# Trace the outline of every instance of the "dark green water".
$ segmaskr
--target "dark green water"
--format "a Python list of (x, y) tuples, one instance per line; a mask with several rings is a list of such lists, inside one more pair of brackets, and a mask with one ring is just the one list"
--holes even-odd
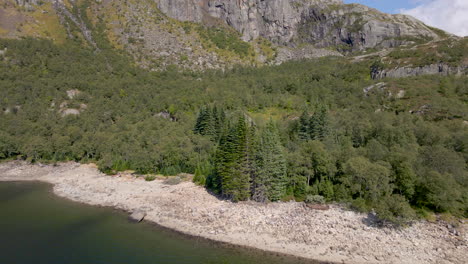
[(0, 264), (88, 264), (103, 263), (107, 264), (174, 263), (263, 263), (267, 264), (284, 263), (308, 263), (292, 257), (278, 256), (272, 253), (235, 247), (202, 239), (190, 237), (147, 223), (136, 224), (129, 222), (126, 214), (109, 208), (101, 208), (88, 206), (58, 198), (52, 194), (50, 185), (39, 183), (0, 183)]

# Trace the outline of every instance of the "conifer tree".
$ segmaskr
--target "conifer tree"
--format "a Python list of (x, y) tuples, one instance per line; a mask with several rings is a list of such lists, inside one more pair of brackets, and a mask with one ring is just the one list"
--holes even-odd
[(205, 107), (202, 107), (199, 112), (196, 123), (194, 128), (194, 132), (201, 135), (206, 135), (206, 132), (210, 124), (209, 125), (211, 117), (209, 108)]
[(310, 120), (310, 126), (309, 124), (310, 130), (310, 135), (311, 139), (315, 140), (319, 140), (323, 139), (326, 135), (327, 131), (327, 111), (325, 107), (326, 106), (320, 105)]
[(258, 202), (265, 202), (269, 201), (268, 194), (267, 186), (269, 182), (269, 176), (265, 170), (263, 170), (264, 166), (264, 162), (262, 148), (262, 140), (260, 139), (256, 143), (254, 147), (254, 157), (253, 155), (254, 169), (251, 175), (251, 182), (252, 180), (251, 189), (252, 199)]
[(195, 134), (200, 134), (202, 123), (203, 108), (202, 107), (199, 111), (198, 116), (197, 114), (197, 119), (193, 130)]
[(246, 200), (250, 197), (250, 177), (248, 169), (249, 159), (248, 148), (247, 144), (248, 138), (248, 132), (245, 119), (242, 115), (235, 127), (230, 128), (228, 132), (221, 138), (217, 153), (216, 154), (216, 177), (213, 178), (213, 187), (218, 190), (219, 190), (222, 195), (235, 201)]
[[(278, 133), (277, 129), (272, 120), (271, 119), (266, 128), (263, 132), (260, 141), (259, 150), (257, 156), (258, 175), (255, 178), (255, 191), (253, 195), (256, 200), (263, 200), (267, 199), (271, 201), (276, 201), (281, 199), (285, 195), (287, 186), (286, 161), (284, 157), (283, 150)], [(266, 198), (264, 196), (263, 192), (266, 192)]]
[(209, 107), (207, 107), (206, 110), (207, 114), (206, 115), (205, 121), (206, 125), (203, 131), (202, 130), (202, 135), (211, 136), (212, 138), (216, 136), (215, 121), (215, 116), (213, 112), (213, 109)]
[(309, 115), (307, 111), (304, 111), (300, 117), (299, 120), (298, 134), (299, 138), (303, 140), (307, 140), (311, 138), (310, 124)]
[(228, 132), (224, 136), (218, 148), (219, 149), (217, 155), (218, 156), (217, 160), (219, 179), (221, 183), (220, 186), (220, 190), (222, 194), (230, 193), (230, 191), (233, 187), (231, 186), (233, 169), (235, 166), (237, 150), (237, 141), (236, 132), (235, 128), (230, 128)]
[(250, 175), (249, 168), (250, 164), (249, 141), (250, 141), (249, 136), (248, 129), (244, 115), (241, 115), (238, 121), (236, 129), (237, 143), (236, 163), (234, 170), (234, 183), (235, 183), (234, 187), (233, 200), (237, 201), (240, 200), (247, 200), (250, 196)]
[(219, 137), (221, 133), (222, 126), (221, 125), (220, 115), (218, 112), (218, 108), (215, 106), (213, 106), (212, 111), (211, 110), (212, 114), (213, 129), (214, 135), (213, 135), (216, 140), (220, 138)]
[(199, 112), (196, 123), (194, 129), (194, 133), (206, 136), (211, 136), (213, 141), (218, 141), (220, 138), (224, 128), (225, 114), (223, 110), (220, 110), (215, 106), (211, 107), (202, 107)]

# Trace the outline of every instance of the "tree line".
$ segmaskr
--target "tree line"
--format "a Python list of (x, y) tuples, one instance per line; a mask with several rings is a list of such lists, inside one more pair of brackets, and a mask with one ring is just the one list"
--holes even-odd
[[(351, 63), (342, 58), (324, 58), (306, 61), (288, 62), (278, 66), (255, 68), (236, 67), (228, 71), (180, 72), (172, 69), (162, 72), (152, 72), (134, 67), (127, 56), (108, 49), (97, 53), (74, 42), (57, 45), (45, 40), (30, 39), (14, 40), (1, 39), (0, 49), (7, 50), (0, 60), (0, 159), (23, 159), (33, 162), (57, 162), (61, 161), (96, 162), (101, 170), (110, 173), (123, 170), (133, 170), (137, 173), (155, 173), (174, 175), (184, 172), (195, 174), (195, 180), (223, 197), (234, 200), (277, 201), (294, 199), (301, 202), (319, 196), (325, 200), (343, 202), (363, 211), (376, 210), (381, 217), (395, 222), (427, 215), (431, 212), (443, 212), (461, 216), (467, 216), (468, 184), (467, 164), (468, 158), (468, 128), (464, 122), (467, 118), (468, 87), (467, 76), (422, 76), (411, 78), (384, 80), (386, 87), (363, 93), (363, 88), (375, 83), (369, 77), (370, 62)], [(78, 109), (79, 115), (63, 115), (65, 109)], [(67, 95), (68, 90), (79, 90), (79, 94), (72, 98)], [(394, 96), (404, 90), (404, 97)]]

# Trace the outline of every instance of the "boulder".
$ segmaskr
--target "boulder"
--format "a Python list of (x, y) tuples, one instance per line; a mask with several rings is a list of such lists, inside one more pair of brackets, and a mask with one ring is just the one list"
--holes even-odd
[(69, 99), (73, 99), (78, 95), (82, 92), (81, 91), (77, 89), (70, 89), (72, 90), (67, 90), (66, 92)]
[(142, 210), (135, 210), (135, 212), (134, 210), (130, 216), (130, 219), (133, 221), (137, 222), (141, 222), (144, 218), (146, 216), (146, 212)]
[(78, 115), (80, 114), (80, 110), (76, 109), (64, 109), (62, 112), (62, 117), (68, 116), (71, 115)]

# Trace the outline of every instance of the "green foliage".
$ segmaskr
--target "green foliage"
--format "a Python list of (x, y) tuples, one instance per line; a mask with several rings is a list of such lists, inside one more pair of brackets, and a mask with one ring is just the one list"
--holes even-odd
[(258, 200), (265, 200), (265, 198), (271, 201), (279, 201), (286, 193), (288, 181), (286, 163), (283, 150), (276, 126), (271, 119), (259, 138), (256, 163), (258, 168), (256, 177), (254, 179), (254, 197)]
[(308, 195), (305, 200), (306, 203), (323, 204), (325, 203), (325, 200), (323, 196), (317, 195)]
[(320, 140), (324, 139), (328, 132), (327, 116), (328, 116), (326, 108), (322, 105), (317, 107), (315, 113), (310, 117), (307, 111), (303, 112), (298, 121), (297, 128), (298, 137), (303, 140)]
[(322, 139), (326, 136), (327, 132), (327, 112), (326, 108), (322, 105), (316, 111), (310, 120), (310, 131), (311, 139), (317, 140)]
[[(297, 200), (304, 200), (309, 195), (322, 195), (326, 201), (345, 201), (362, 210), (376, 209), (380, 218), (398, 222), (411, 214), (398, 215), (412, 206), (420, 210), (429, 210), (467, 216), (467, 195), (468, 128), (463, 121), (467, 120), (468, 82), (467, 76), (425, 76), (402, 79), (387, 80), (387, 88), (363, 95), (362, 89), (373, 83), (368, 76), (369, 62), (351, 63), (341, 58), (328, 58), (285, 63), (279, 66), (256, 68), (236, 68), (226, 71), (207, 71), (203, 73), (168, 71), (158, 73), (135, 68), (126, 56), (102, 47), (100, 53), (73, 40), (57, 47), (48, 41), (35, 39), (7, 40), (1, 39), (0, 49), (8, 48), (0, 60), (0, 159), (22, 158), (32, 161), (65, 161), (96, 162), (101, 170), (108, 173), (124, 170), (133, 170), (142, 173), (177, 175), (182, 172), (195, 173), (194, 181), (234, 200), (276, 201), (293, 194)], [(80, 114), (64, 116), (63, 109), (80, 109)], [(67, 90), (78, 89), (81, 93), (72, 99), (67, 96)], [(391, 97), (401, 90), (405, 91), (404, 98)]]
[(415, 189), (416, 181), (417, 180), (416, 175), (411, 166), (408, 162), (402, 162), (402, 163), (395, 165), (393, 168), (395, 175), (395, 182), (396, 188), (399, 192), (402, 195), (408, 199), (411, 199), (415, 193)]
[(226, 197), (235, 201), (247, 200), (250, 195), (250, 175), (244, 169), (248, 161), (248, 129), (245, 118), (241, 115), (236, 125), (229, 128), (227, 132), (223, 135), (221, 139), (215, 155), (216, 169), (214, 179), (210, 182), (214, 190)]
[(288, 183), (286, 162), (284, 157), (283, 150), (276, 127), (271, 120), (259, 136), (256, 136), (255, 127), (247, 124), (244, 115), (241, 115), (235, 126), (231, 126), (223, 135), (217, 148), (215, 156), (215, 171), (207, 180), (207, 186), (216, 192), (234, 201), (246, 200), (250, 198), (254, 200), (262, 202), (268, 201), (277, 201), (283, 198), (286, 194)]
[(144, 177), (145, 181), (154, 181), (156, 178), (156, 176), (152, 175), (148, 175)]
[(203, 161), (205, 162), (200, 162), (195, 170), (193, 181), (194, 182), (199, 185), (204, 186), (207, 184), (207, 177), (213, 173), (213, 168), (212, 164), (208, 161)]
[(393, 224), (398, 226), (407, 224), (410, 221), (415, 218), (416, 215), (414, 211), (409, 205), (406, 199), (400, 195), (396, 194), (386, 197), (382, 198), (377, 204), (375, 208), (375, 211), (378, 217), (381, 221)]
[(466, 215), (466, 195), (464, 198), (460, 188), (451, 174), (441, 174), (435, 171), (429, 171), (422, 180), (418, 190), (418, 200), (419, 204), (425, 207), (430, 208), (437, 212), (451, 212), (458, 215), (462, 215), (464, 210)]
[(349, 159), (344, 165), (343, 174), (341, 180), (349, 189), (354, 198), (360, 197), (371, 202), (377, 202), (380, 198), (390, 194), (392, 190), (390, 183), (390, 170), (388, 165), (383, 162), (373, 163), (363, 157), (356, 157)]
[(182, 181), (182, 179), (178, 176), (174, 176), (172, 177), (168, 177), (164, 182), (164, 184), (171, 185), (176, 185), (181, 183)]
[(467, 57), (468, 39), (466, 38), (459, 40), (455, 40), (451, 38), (447, 38), (437, 42), (421, 45), (414, 49), (408, 49), (398, 48), (389, 53), (388, 57), (395, 60), (391, 63), (384, 66), (388, 68), (394, 66), (393, 64), (403, 61), (407, 64), (410, 63), (416, 67), (428, 65), (441, 62), (444, 62), (452, 66), (459, 66)]
[(205, 27), (198, 27), (199, 35), (208, 40), (215, 45), (218, 49), (231, 51), (243, 57), (247, 57), (249, 54), (251, 48), (249, 43), (245, 42), (240, 38), (241, 36), (237, 32), (227, 28)]
[(334, 199), (333, 181), (336, 170), (335, 161), (327, 151), (324, 144), (318, 141), (309, 141), (307, 142), (302, 142), (298, 147), (297, 155), (290, 157), (290, 166), (289, 176), (293, 179), (295, 188), (294, 193), (299, 197), (304, 197), (305, 193), (314, 194), (319, 194), (330, 200)]
[(13, 142), (15, 142), (13, 138), (9, 134), (4, 132), (5, 131), (0, 131), (0, 160), (3, 159), (7, 159), (14, 156), (19, 154)]
[(194, 133), (206, 136), (210, 136), (214, 141), (218, 141), (224, 129), (225, 125), (225, 113), (223, 109), (219, 109), (215, 106), (211, 107), (202, 107), (199, 112), (194, 129)]

